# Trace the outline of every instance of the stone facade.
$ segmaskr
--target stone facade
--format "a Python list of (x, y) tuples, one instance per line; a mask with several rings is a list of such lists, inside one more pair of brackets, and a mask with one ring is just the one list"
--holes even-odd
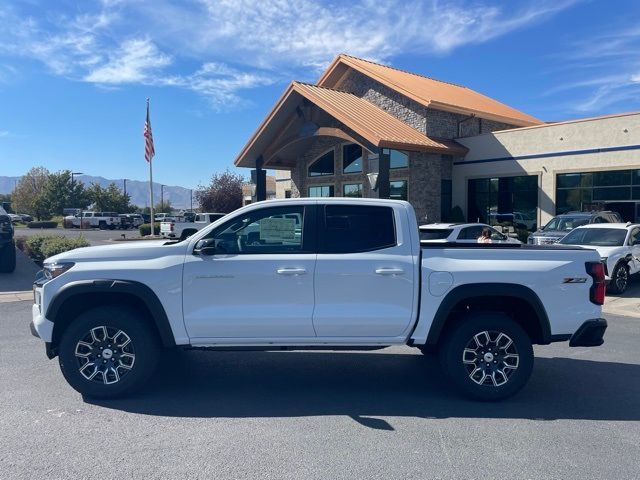
[[(429, 136), (450, 139), (471, 136), (493, 131), (514, 128), (513, 126), (474, 117), (428, 108), (396, 92), (355, 70), (351, 70), (336, 88), (350, 92), (368, 101), (417, 130)], [(337, 138), (319, 137), (305, 153), (298, 158), (297, 167), (291, 173), (291, 197), (307, 196), (309, 187), (313, 186), (334, 185), (334, 196), (343, 196), (343, 185), (351, 183), (362, 183), (364, 197), (374, 197), (378, 194), (369, 188), (369, 182), (366, 175), (368, 171), (367, 150), (363, 147), (363, 173), (346, 174), (342, 173), (342, 146), (344, 141)], [(390, 180), (406, 180), (408, 184), (408, 201), (414, 206), (418, 222), (435, 222), (441, 220), (441, 179), (452, 179), (452, 166), (454, 158), (449, 155), (421, 152), (406, 152), (409, 157), (409, 168), (391, 169)], [(308, 168), (311, 163), (330, 149), (334, 149), (334, 176), (308, 177)], [(350, 130), (343, 125), (330, 125), (339, 127), (346, 131)]]
[(467, 115), (453, 113), (426, 107), (411, 99), (387, 87), (359, 72), (352, 70), (347, 74), (338, 87), (341, 90), (350, 92), (370, 102), (419, 131), (429, 136), (450, 139), (477, 135), (494, 131), (516, 128), (516, 126), (475, 117), (471, 118)]

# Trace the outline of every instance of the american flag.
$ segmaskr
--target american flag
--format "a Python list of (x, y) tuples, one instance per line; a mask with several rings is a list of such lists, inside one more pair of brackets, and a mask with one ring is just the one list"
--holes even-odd
[(147, 98), (147, 108), (146, 119), (144, 128), (145, 146), (145, 160), (149, 163), (155, 154), (154, 144), (153, 139), (151, 125), (150, 120), (149, 105), (149, 101)]

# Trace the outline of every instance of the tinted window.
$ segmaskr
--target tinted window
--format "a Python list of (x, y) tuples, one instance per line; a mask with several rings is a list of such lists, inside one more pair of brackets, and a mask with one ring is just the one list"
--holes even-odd
[(325, 176), (334, 174), (334, 154), (333, 149), (320, 157), (309, 166), (308, 174), (310, 177), (317, 176)]
[(408, 185), (406, 180), (401, 180), (397, 181), (390, 181), (390, 194), (389, 198), (397, 200), (407, 200), (408, 196)]
[(441, 240), (445, 239), (452, 233), (453, 229), (422, 229), (422, 227), (419, 231), (420, 240)]
[(262, 209), (253, 211), (233, 219), (219, 227), (209, 234), (205, 240), (209, 244), (213, 241), (216, 248), (216, 254), (264, 254), (299, 253), (303, 251), (303, 235), (304, 207), (299, 206)]
[(627, 229), (599, 228), (585, 228), (574, 230), (565, 236), (559, 243), (570, 245), (597, 246), (622, 246), (627, 234)]
[(309, 187), (308, 192), (309, 197), (334, 197), (334, 185), (326, 185), (324, 186), (315, 186)]
[(461, 230), (458, 236), (458, 240), (476, 240), (480, 237), (485, 226), (479, 225), (477, 226), (467, 227)]
[(408, 167), (408, 156), (406, 153), (396, 150), (392, 150), (384, 149), (383, 154), (389, 155), (390, 169), (404, 168)]
[(362, 147), (354, 144), (350, 144), (343, 147), (343, 173), (353, 173), (362, 172)]
[(576, 217), (566, 216), (561, 217), (556, 217), (549, 222), (543, 229), (545, 231), (559, 230), (562, 231), (569, 231), (579, 226), (586, 225), (589, 221), (589, 217), (584, 216)]
[(343, 196), (348, 197), (354, 197), (359, 198), (363, 196), (363, 183), (358, 183), (356, 184), (347, 184), (343, 185)]
[(396, 246), (394, 217), (392, 208), (373, 206), (328, 205), (324, 207), (323, 224), (321, 229), (322, 235), (321, 253), (356, 253), (377, 250)]

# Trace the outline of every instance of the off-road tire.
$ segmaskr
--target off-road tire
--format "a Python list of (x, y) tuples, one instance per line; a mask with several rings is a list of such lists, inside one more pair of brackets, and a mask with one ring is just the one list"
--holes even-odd
[[(59, 345), (59, 362), (62, 373), (69, 384), (77, 391), (83, 395), (96, 398), (115, 398), (131, 394), (144, 385), (153, 373), (158, 362), (161, 349), (159, 340), (156, 333), (147, 321), (134, 309), (116, 306), (102, 306), (84, 312), (74, 319), (64, 332)], [(114, 337), (102, 343), (101, 327), (105, 327)], [(94, 371), (101, 369), (110, 369), (106, 374), (98, 373), (91, 379), (87, 379)], [(112, 369), (117, 368), (118, 380), (109, 384), (116, 376)], [(131, 368), (127, 368), (119, 362), (130, 363)], [(95, 366), (84, 366), (88, 362), (93, 362)], [(128, 337), (131, 343), (122, 346)], [(88, 352), (96, 352), (87, 357), (83, 357)], [(124, 332), (125, 337), (113, 333)], [(110, 354), (106, 356), (107, 344)], [(97, 338), (99, 342), (93, 341)], [(89, 344), (90, 348), (84, 345)]]
[[(456, 322), (452, 328), (445, 333), (445, 337), (439, 351), (440, 361), (444, 372), (456, 389), (466, 396), (480, 401), (498, 401), (512, 396), (525, 386), (532, 372), (534, 359), (531, 339), (517, 322), (500, 312), (480, 312), (467, 315)], [(501, 340), (496, 343), (483, 341), (485, 332), (490, 334), (490, 340)], [(512, 342), (508, 349), (502, 350), (508, 341)], [(481, 343), (487, 343), (486, 348), (480, 347)], [(482, 369), (474, 375), (475, 369)], [(475, 338), (480, 334), (480, 342)]]

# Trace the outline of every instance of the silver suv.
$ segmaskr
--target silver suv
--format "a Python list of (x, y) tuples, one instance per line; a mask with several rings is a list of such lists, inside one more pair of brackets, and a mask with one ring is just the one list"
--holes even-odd
[(617, 212), (609, 211), (601, 211), (597, 212), (570, 212), (556, 216), (543, 227), (529, 236), (527, 243), (535, 245), (553, 244), (556, 243), (572, 230), (577, 227), (585, 225), (603, 223), (618, 223), (622, 222), (621, 216)]

